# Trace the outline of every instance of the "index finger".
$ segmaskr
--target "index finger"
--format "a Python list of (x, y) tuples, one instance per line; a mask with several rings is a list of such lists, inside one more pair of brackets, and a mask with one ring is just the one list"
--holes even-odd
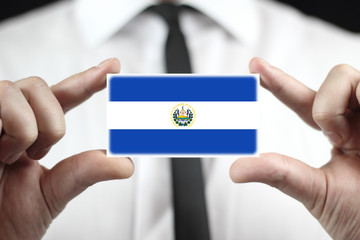
[(117, 58), (111, 58), (104, 61), (97, 66), (89, 69), (83, 72), (73, 75), (66, 79), (51, 87), (53, 93), (61, 105), (64, 112), (68, 111), (80, 104), (89, 98), (95, 93), (105, 88), (106, 86), (106, 73), (118, 73), (120, 70), (120, 64)]
[(263, 60), (259, 58), (253, 58), (250, 62), (249, 67), (251, 72), (260, 74), (261, 85), (268, 90), (274, 94), (277, 98), (291, 109), (296, 113), (309, 125), (316, 129), (320, 129), (313, 119), (312, 114), (312, 107), (316, 92), (306, 86), (292, 77), (288, 75), (279, 69), (272, 66)]

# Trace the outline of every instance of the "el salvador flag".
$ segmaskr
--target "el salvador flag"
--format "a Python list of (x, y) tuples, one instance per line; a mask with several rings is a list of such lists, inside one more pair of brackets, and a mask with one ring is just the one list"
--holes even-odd
[(221, 76), (209, 76), (189, 74), (159, 75), (130, 75), (108, 74), (108, 83), (107, 123), (108, 131), (108, 156), (133, 156), (140, 155), (163, 156), (209, 156), (232, 155), (248, 155), (257, 154), (257, 135), (259, 120), (259, 114), (257, 94), (258, 84), (258, 75), (236, 76), (229, 75)]

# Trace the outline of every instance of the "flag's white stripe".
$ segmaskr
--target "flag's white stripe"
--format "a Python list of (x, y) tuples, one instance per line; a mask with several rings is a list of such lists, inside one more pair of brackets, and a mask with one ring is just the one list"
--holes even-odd
[[(180, 128), (175, 126), (171, 121), (173, 108), (181, 102), (107, 102), (107, 125), (108, 129), (175, 129)], [(257, 102), (184, 102), (191, 106), (195, 112), (194, 124), (190, 127), (182, 127), (182, 128), (193, 129), (258, 129), (259, 111)]]

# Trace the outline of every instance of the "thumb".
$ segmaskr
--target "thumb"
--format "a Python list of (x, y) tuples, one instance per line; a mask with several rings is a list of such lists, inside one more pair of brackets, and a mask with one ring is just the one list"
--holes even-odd
[(48, 205), (49, 211), (54, 219), (65, 207), (68, 202), (90, 186), (98, 182), (107, 180), (128, 178), (132, 175), (134, 168), (132, 161), (128, 158), (115, 158), (106, 157), (105, 151), (99, 150), (93, 150), (75, 155), (60, 162), (54, 167), (46, 173), (41, 183), (44, 197)]
[(268, 153), (266, 154), (262, 154), (258, 157), (246, 158), (241, 158), (233, 163), (230, 169), (230, 175), (232, 180), (237, 183), (254, 182), (261, 182), (276, 188), (288, 195), (303, 203), (314, 216), (318, 218), (321, 213), (323, 203), (326, 196), (326, 180), (325, 176), (321, 170), (311, 167), (300, 161), (283, 155), (272, 153)]

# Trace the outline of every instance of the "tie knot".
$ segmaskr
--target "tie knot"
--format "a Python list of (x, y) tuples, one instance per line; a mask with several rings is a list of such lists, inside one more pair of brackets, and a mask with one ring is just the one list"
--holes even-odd
[(154, 12), (160, 15), (166, 22), (169, 27), (179, 27), (179, 11), (181, 10), (182, 6), (180, 5), (176, 5), (172, 3), (163, 3), (149, 7), (149, 10)]

